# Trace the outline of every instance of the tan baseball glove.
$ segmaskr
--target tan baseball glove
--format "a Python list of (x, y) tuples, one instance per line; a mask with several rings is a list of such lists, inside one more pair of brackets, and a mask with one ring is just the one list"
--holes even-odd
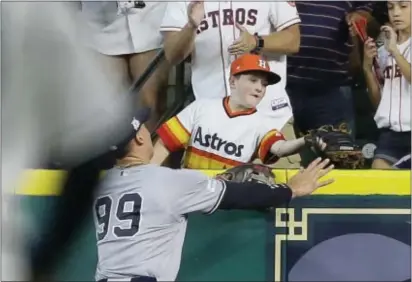
[(254, 182), (267, 184), (271, 185), (275, 184), (275, 176), (270, 167), (264, 165), (248, 163), (231, 168), (220, 174), (215, 177), (218, 179), (223, 179), (228, 181), (232, 181), (241, 183), (246, 182)]

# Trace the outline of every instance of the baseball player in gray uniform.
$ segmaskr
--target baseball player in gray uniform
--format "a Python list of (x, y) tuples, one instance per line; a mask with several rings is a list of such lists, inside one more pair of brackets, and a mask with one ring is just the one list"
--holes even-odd
[(261, 209), (275, 207), (287, 203), (293, 198), (310, 194), (319, 187), (333, 183), (332, 179), (320, 182), (319, 179), (329, 173), (333, 167), (328, 160), (317, 159), (304, 170), (303, 169), (286, 184), (270, 185), (249, 182), (239, 183), (209, 177), (198, 171), (183, 169), (176, 170), (149, 164), (153, 151), (153, 146), (149, 132), (143, 123), (148, 119), (148, 111), (143, 111), (133, 119), (132, 124), (136, 133), (124, 147), (120, 146), (115, 152), (117, 160), (116, 166), (106, 173), (96, 193), (93, 207), (98, 251), (98, 263), (95, 279), (100, 282), (115, 281), (150, 282), (161, 281), (174, 281), (178, 273), (187, 224), (187, 213), (200, 212), (211, 214), (218, 209), (228, 210), (233, 209)]

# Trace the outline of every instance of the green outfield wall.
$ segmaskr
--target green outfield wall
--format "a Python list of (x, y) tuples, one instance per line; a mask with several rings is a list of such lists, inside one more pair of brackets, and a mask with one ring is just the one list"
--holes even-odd
[[(410, 172), (398, 171), (336, 171), (332, 173), (336, 180), (335, 184), (320, 190), (313, 196), (294, 200), (289, 207), (280, 209), (270, 213), (235, 211), (220, 211), (211, 216), (207, 216), (195, 214), (190, 216), (178, 281), (386, 281), (403, 281), (410, 278), (411, 218)], [(47, 215), (55, 197), (60, 192), (56, 189), (58, 183), (64, 178), (64, 173), (56, 171), (37, 170), (25, 172), (17, 193), (22, 196), (24, 207), (36, 227), (40, 227), (47, 222)], [(70, 248), (69, 254), (56, 273), (57, 281), (93, 281), (94, 272), (97, 258), (93, 225), (90, 217), (77, 240)], [(275, 170), (278, 181), (284, 181), (293, 175), (296, 171)], [(217, 172), (204, 172), (211, 175)]]

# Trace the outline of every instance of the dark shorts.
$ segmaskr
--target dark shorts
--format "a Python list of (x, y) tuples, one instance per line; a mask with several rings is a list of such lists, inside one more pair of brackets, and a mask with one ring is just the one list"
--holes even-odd
[(387, 129), (381, 129), (378, 141), (377, 147), (374, 158), (377, 159), (382, 159), (388, 162), (393, 165), (402, 158), (407, 155), (411, 153), (411, 132), (397, 132)]

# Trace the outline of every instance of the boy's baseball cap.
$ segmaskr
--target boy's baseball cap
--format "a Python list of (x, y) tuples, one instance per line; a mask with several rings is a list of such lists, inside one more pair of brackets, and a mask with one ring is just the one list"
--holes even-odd
[(271, 71), (268, 61), (262, 57), (258, 55), (254, 54), (244, 54), (232, 62), (231, 67), (231, 75), (235, 75), (247, 72), (253, 71), (257, 71), (262, 72), (267, 74), (268, 78), (268, 84), (271, 85), (278, 83), (281, 79), (279, 75)]

